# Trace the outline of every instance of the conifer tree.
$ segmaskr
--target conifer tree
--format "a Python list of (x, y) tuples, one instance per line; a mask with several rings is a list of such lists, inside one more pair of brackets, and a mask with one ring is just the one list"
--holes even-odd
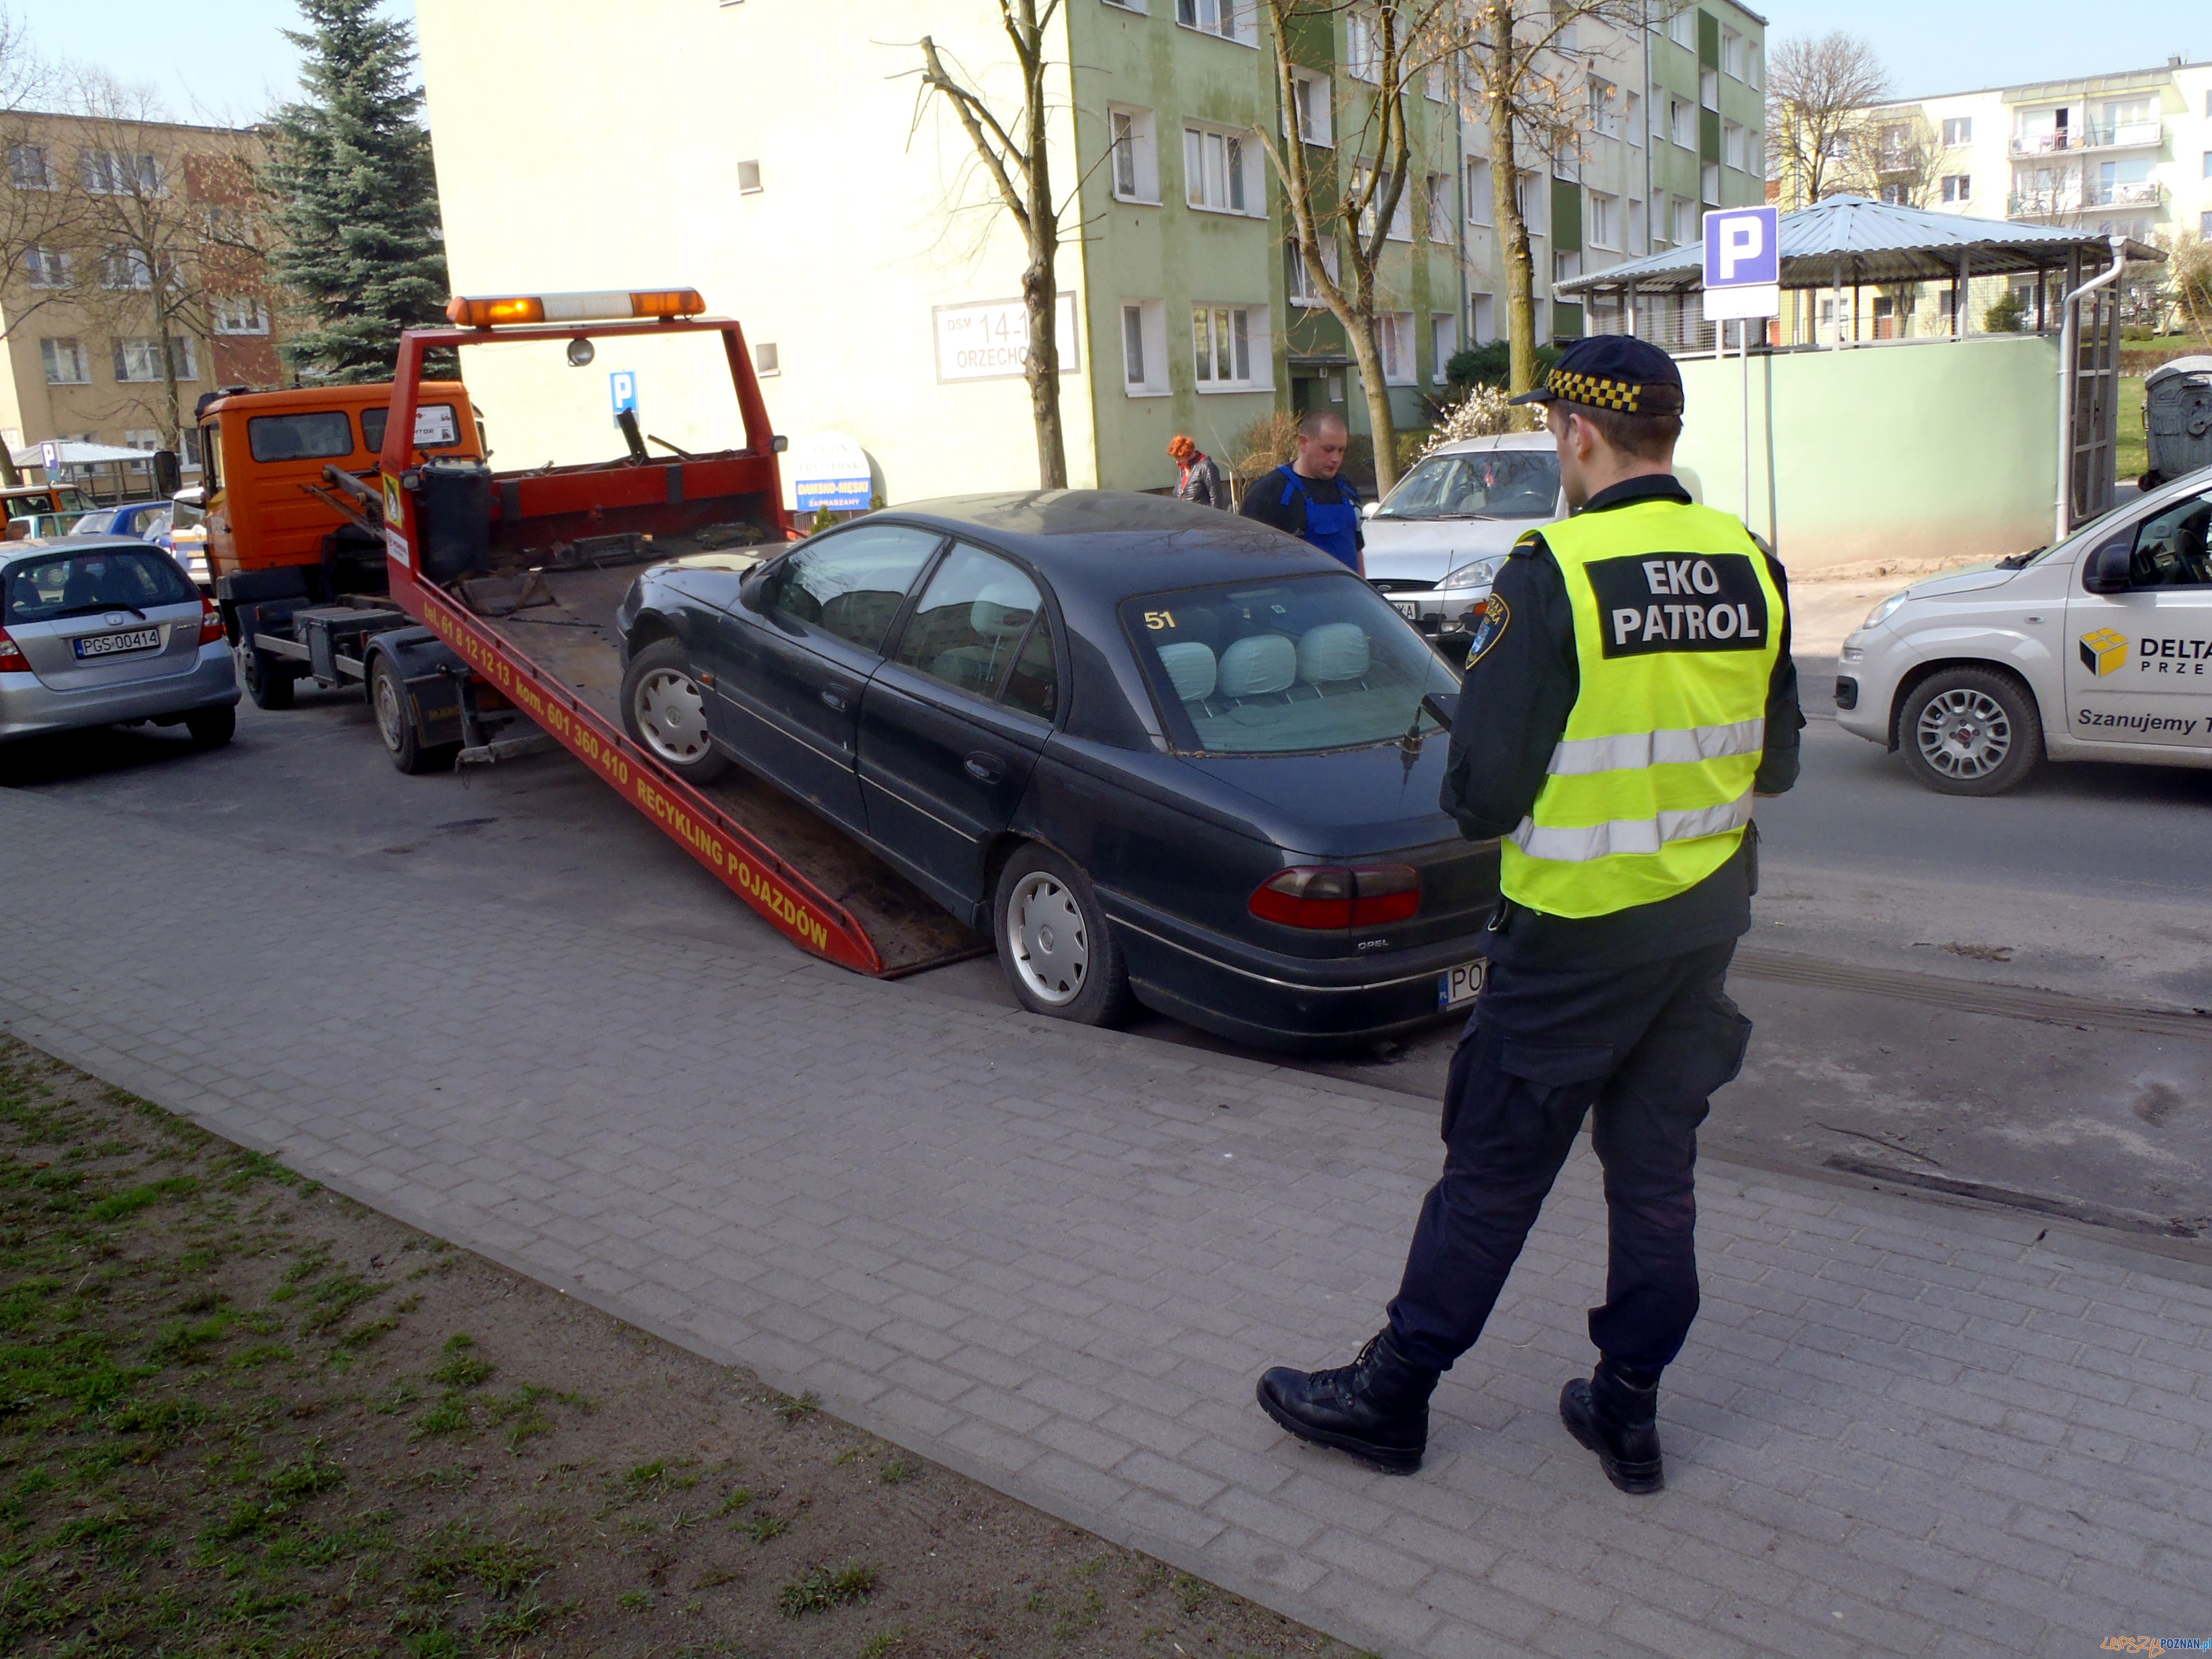
[(285, 349), (298, 374), (343, 382), (374, 381), (392, 375), (401, 329), (441, 322), (448, 290), (429, 135), (420, 118), (423, 94), (413, 73), (416, 58), (410, 27), (378, 15), (378, 0), (297, 0), (307, 28), (286, 35), (303, 51), (302, 100), (281, 107), (271, 123), (272, 159), (268, 179), (282, 247), (274, 262), (276, 276), (297, 297), (307, 325)]

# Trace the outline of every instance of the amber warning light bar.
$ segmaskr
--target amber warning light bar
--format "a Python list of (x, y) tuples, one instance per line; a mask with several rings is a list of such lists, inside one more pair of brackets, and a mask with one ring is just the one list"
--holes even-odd
[(637, 291), (598, 291), (515, 296), (455, 296), (449, 301), (445, 313), (451, 322), (464, 327), (489, 328), (502, 325), (544, 324), (638, 319), (672, 319), (701, 314), (707, 309), (702, 297), (693, 289)]

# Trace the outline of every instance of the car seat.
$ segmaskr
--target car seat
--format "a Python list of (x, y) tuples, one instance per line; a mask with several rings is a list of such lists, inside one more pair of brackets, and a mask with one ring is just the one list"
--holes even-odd
[(1218, 678), (1218, 661), (1211, 647), (1199, 641), (1186, 641), (1159, 647), (1156, 654), (1179, 699), (1186, 702), (1201, 702), (1214, 693)]
[(1370, 644), (1365, 630), (1354, 623), (1334, 623), (1312, 627), (1299, 639), (1296, 647), (1297, 678), (1300, 683), (1313, 686), (1360, 680), (1369, 672)]
[(1277, 633), (1248, 636), (1234, 641), (1221, 653), (1217, 677), (1217, 689), (1224, 696), (1240, 698), (1279, 693), (1287, 689), (1297, 676), (1298, 649), (1289, 638)]
[(975, 642), (955, 647), (938, 653), (930, 670), (934, 678), (988, 696), (998, 681), (1000, 665), (1036, 616), (1034, 594), (1001, 585), (988, 588), (969, 605), (966, 621)]

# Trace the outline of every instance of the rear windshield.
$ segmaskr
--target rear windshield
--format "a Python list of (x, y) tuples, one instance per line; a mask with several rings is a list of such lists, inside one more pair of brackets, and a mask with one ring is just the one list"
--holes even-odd
[(1458, 679), (1415, 631), (1366, 584), (1346, 572), (1160, 593), (1124, 601), (1122, 622), (1165, 720), (1171, 746), (1186, 752), (1243, 754), (1301, 752), (1361, 747), (1398, 739), (1414, 728), (1431, 732), (1442, 724), (1423, 707), (1425, 696), (1445, 701), (1457, 694)]
[(251, 417), (247, 422), (249, 449), (253, 460), (263, 463), (350, 456), (355, 449), (351, 424), (344, 410), (325, 410)]
[(1560, 483), (1556, 453), (1547, 450), (1497, 450), (1472, 453), (1434, 456), (1419, 464), (1395, 489), (1378, 511), (1378, 516), (1393, 519), (1483, 518), (1553, 518)]
[(199, 594), (170, 557), (153, 550), (106, 549), (30, 560), (15, 565), (7, 574), (4, 607), (0, 609), (9, 624), (37, 623), (112, 608), (146, 609), (156, 605), (198, 603)]

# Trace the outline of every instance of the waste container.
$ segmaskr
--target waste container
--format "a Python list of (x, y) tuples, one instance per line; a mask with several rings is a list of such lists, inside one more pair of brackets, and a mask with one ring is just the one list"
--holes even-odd
[(2148, 470), (2140, 481), (2144, 489), (2212, 464), (2212, 356), (2199, 355), (2174, 359), (2152, 371), (2145, 380), (2145, 428), (2148, 443)]
[(485, 568), (489, 562), (491, 472), (483, 462), (462, 458), (428, 460), (419, 470), (416, 500), (421, 525), (422, 574), (433, 582), (449, 583)]

